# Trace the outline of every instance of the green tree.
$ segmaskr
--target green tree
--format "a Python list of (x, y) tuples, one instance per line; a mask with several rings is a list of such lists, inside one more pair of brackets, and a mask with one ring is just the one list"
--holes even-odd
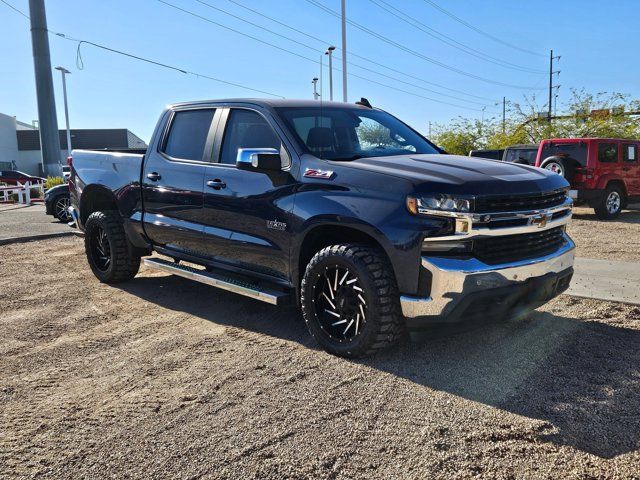
[(503, 132), (502, 119), (492, 117), (482, 121), (460, 117), (446, 125), (437, 124), (433, 140), (449, 153), (467, 155), (471, 149), (500, 149), (511, 145), (525, 143), (537, 143), (546, 138), (597, 137), (626, 138), (640, 138), (640, 115), (626, 115), (622, 112), (640, 112), (640, 101), (631, 99), (628, 95), (603, 92), (592, 94), (582, 90), (572, 90), (569, 100), (562, 105), (561, 110), (567, 113), (559, 114), (549, 123), (544, 113), (548, 107), (545, 103), (540, 104), (535, 96), (525, 97), (522, 102), (509, 104)]

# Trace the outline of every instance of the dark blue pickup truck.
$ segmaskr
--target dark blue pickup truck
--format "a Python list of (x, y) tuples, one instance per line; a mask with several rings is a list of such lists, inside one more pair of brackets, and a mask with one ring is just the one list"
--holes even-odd
[(366, 99), (354, 105), (313, 101), (237, 99), (181, 103), (165, 108), (145, 155), (111, 152), (73, 151), (70, 213), (84, 232), (88, 263), (99, 281), (110, 283), (130, 280), (137, 274), (142, 256), (147, 266), (277, 305), (300, 304), (309, 331), (324, 349), (339, 356), (356, 357), (368, 355), (398, 340), (405, 330), (437, 322), (453, 322), (491, 315), (508, 318), (524, 314), (566, 290), (573, 272), (574, 245), (564, 230), (571, 217), (572, 202), (567, 196), (568, 183), (559, 175), (533, 167), (483, 159), (447, 155), (414, 130), (390, 114), (370, 106)]

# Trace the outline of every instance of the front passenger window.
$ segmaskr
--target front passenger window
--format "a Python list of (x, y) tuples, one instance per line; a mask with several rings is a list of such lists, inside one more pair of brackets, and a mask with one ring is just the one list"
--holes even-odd
[(258, 113), (250, 110), (238, 109), (232, 109), (228, 119), (223, 140), (220, 163), (227, 164), (236, 164), (238, 149), (243, 148), (273, 148), (280, 151), (281, 145), (281, 141), (275, 132), (266, 120)]

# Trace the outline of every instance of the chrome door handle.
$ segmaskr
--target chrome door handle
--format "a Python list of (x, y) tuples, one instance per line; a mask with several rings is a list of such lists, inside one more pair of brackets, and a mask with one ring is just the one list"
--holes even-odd
[(157, 181), (161, 179), (161, 175), (156, 172), (151, 172), (146, 175), (149, 180), (153, 181)]
[(210, 180), (206, 182), (207, 186), (208, 186), (216, 190), (218, 190), (226, 188), (226, 183), (223, 181), (219, 179), (213, 179), (215, 180)]

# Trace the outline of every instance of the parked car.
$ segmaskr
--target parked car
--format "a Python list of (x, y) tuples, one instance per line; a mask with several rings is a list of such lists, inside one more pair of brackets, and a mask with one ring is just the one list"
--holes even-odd
[(587, 204), (594, 209), (597, 216), (602, 219), (615, 219), (630, 201), (640, 201), (640, 164), (638, 158), (638, 152), (640, 141), (628, 139), (586, 138), (547, 139), (541, 143), (536, 160), (536, 166), (552, 171), (562, 176), (570, 182), (572, 193), (578, 203)]
[(70, 205), (70, 199), (69, 188), (67, 184), (62, 184), (53, 187), (47, 190), (44, 197), (47, 215), (52, 215), (62, 222), (68, 222), (72, 219), (67, 209)]
[(145, 155), (74, 150), (70, 183), (73, 216), (85, 234), (85, 248), (90, 269), (101, 282), (114, 283), (132, 279), (138, 271), (141, 259), (154, 251), (166, 257), (144, 258), (146, 266), (276, 305), (299, 303), (309, 332), (326, 351), (346, 357), (367, 356), (395, 342), (406, 328), (418, 328), (437, 322), (453, 322), (495, 315), (507, 318), (525, 314), (567, 289), (573, 272), (574, 245), (564, 229), (571, 218), (572, 200), (567, 197), (568, 182), (558, 174), (529, 166), (443, 154), (440, 149), (398, 119), (363, 100), (357, 104), (293, 100), (254, 100), (250, 99), (183, 103), (169, 106), (161, 115)]
[(16, 185), (19, 183), (23, 184), (29, 181), (33, 183), (43, 183), (46, 179), (37, 176), (33, 176), (20, 171), (14, 170), (4, 170), (0, 172), (0, 182), (6, 183), (8, 185)]
[(497, 160), (502, 160), (503, 155), (504, 153), (504, 149), (480, 149), (478, 150), (472, 150), (469, 152), (469, 156), (472, 157), (485, 158)]
[(507, 162), (531, 165), (535, 165), (539, 146), (538, 144), (521, 144), (509, 146), (505, 149), (502, 160)]
[(71, 174), (71, 167), (68, 165), (63, 165), (62, 168), (62, 176), (65, 182), (68, 182), (69, 179)]

